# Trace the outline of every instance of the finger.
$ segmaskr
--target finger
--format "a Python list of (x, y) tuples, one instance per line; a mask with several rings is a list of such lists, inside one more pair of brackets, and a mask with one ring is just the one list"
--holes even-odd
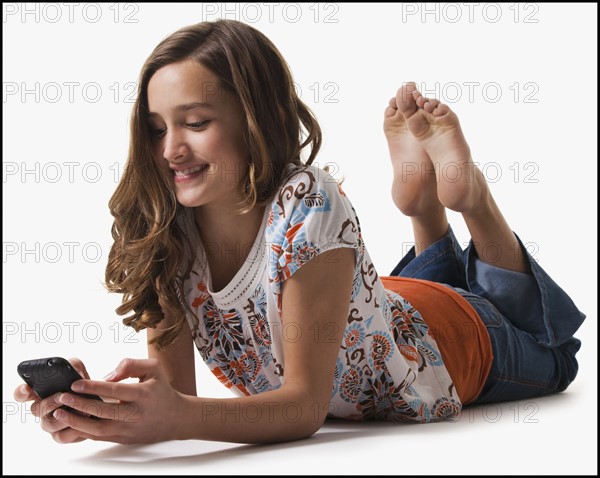
[(55, 441), (62, 444), (76, 443), (81, 441), (88, 440), (126, 444), (133, 444), (132, 440), (125, 436), (109, 435), (97, 436), (83, 432), (82, 431), (70, 428), (67, 428), (52, 435)]
[(81, 432), (71, 428), (67, 427), (62, 430), (56, 432), (52, 434), (53, 439), (57, 442), (63, 444), (75, 443), (83, 441), (88, 438), (81, 436)]
[(26, 384), (20, 384), (15, 390), (13, 395), (15, 400), (18, 402), (24, 402), (34, 400), (39, 400), (39, 398), (31, 388)]
[(52, 433), (68, 428), (68, 425), (64, 423), (59, 421), (54, 417), (52, 413), (42, 417), (41, 422), (41, 429), (47, 432)]
[(77, 358), (71, 358), (68, 360), (71, 364), (79, 373), (83, 378), (89, 379), (90, 377), (85, 366), (81, 360)]
[(122, 425), (120, 421), (106, 420), (99, 420), (92, 418), (83, 416), (70, 411), (66, 408), (56, 409), (53, 414), (55, 419), (72, 428), (81, 432), (80, 434), (89, 438), (90, 436), (99, 437), (114, 435), (118, 435), (117, 431), (121, 430)]
[(135, 359), (127, 358), (122, 360), (114, 371), (114, 375), (111, 375), (105, 380), (113, 382), (117, 382), (127, 378), (139, 378), (142, 382), (150, 378), (156, 378), (160, 373), (160, 368), (156, 359)]
[(138, 421), (140, 415), (137, 413), (138, 407), (135, 403), (109, 403), (87, 398), (72, 394), (64, 393), (60, 397), (60, 401), (70, 408), (78, 411), (86, 415), (90, 415), (101, 419), (117, 421), (132, 422)]
[(51, 413), (55, 410), (64, 405), (59, 401), (60, 393), (57, 393), (45, 399), (35, 401), (31, 406), (31, 411), (33, 415), (39, 418), (43, 417)]
[(396, 98), (397, 97), (392, 97), (389, 101), (389, 107), (393, 108), (394, 109), (398, 109)]
[[(134, 402), (139, 398), (141, 390), (140, 389), (140, 384), (130, 383), (117, 383), (101, 381), (87, 380), (77, 380), (71, 385), (71, 389), (75, 392), (99, 396), (105, 399), (117, 400), (127, 402)], [(97, 400), (91, 400), (95, 402), (100, 402)]]

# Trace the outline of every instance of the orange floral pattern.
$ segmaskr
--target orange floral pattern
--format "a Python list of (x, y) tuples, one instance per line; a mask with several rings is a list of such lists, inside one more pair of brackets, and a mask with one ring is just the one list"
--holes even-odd
[[(211, 292), (209, 275), (201, 252), (186, 284), (186, 296), (192, 312), (187, 317), (194, 339), (202, 357), (221, 382), (239, 394), (254, 394), (276, 389), (282, 385), (285, 372), (284, 341), (294, 330), (282, 321), (282, 284), (313, 258), (330, 249), (346, 247), (355, 249), (356, 264), (351, 295), (348, 299), (348, 318), (335, 368), (330, 411), (333, 416), (358, 420), (388, 420), (424, 422), (452, 419), (460, 413), (461, 405), (435, 342), (419, 312), (401, 296), (384, 288), (363, 241), (359, 220), (351, 203), (339, 184), (326, 172), (313, 165), (297, 169), (280, 188), (266, 211), (255, 243), (257, 254), (246, 261), (234, 280), (219, 292)], [(193, 233), (194, 224), (187, 216), (189, 235), (199, 242), (199, 236)]]

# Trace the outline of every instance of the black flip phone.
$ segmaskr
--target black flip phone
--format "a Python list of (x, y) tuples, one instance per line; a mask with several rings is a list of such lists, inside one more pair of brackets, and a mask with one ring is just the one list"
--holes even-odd
[(99, 396), (73, 392), (70, 385), (75, 381), (83, 378), (73, 367), (67, 360), (61, 357), (50, 357), (46, 358), (23, 361), (17, 366), (17, 372), (21, 377), (35, 392), (42, 399), (50, 396), (58, 392), (70, 392), (88, 398), (102, 400)]

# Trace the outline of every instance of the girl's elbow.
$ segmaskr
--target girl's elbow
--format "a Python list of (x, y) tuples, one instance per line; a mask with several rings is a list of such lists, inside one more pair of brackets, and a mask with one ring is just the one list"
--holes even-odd
[(302, 420), (299, 421), (298, 426), (297, 432), (299, 435), (299, 439), (305, 439), (310, 437), (318, 432), (323, 425), (326, 418), (326, 414), (315, 414), (313, 407), (305, 409), (306, 413)]
[(301, 440), (309, 438), (319, 431), (325, 421), (324, 418), (316, 417), (313, 416), (312, 410), (304, 409), (307, 413), (297, 419), (289, 421), (285, 431), (282, 435), (279, 436), (277, 441), (281, 442)]

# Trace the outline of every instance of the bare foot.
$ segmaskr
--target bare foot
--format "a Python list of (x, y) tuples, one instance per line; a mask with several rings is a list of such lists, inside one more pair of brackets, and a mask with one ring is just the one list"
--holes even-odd
[(450, 209), (463, 213), (472, 211), (484, 200), (488, 192), (487, 184), (480, 171), (472, 161), (469, 147), (464, 137), (457, 117), (448, 106), (436, 100), (423, 97), (414, 83), (407, 83), (398, 90), (396, 100), (398, 110), (404, 118), (406, 126), (431, 160), (437, 179), (437, 195), (441, 204)]
[(398, 108), (396, 97), (390, 99), (389, 105), (384, 111), (384, 132), (387, 139), (389, 151), (393, 169), (394, 178), (392, 186), (392, 197), (395, 204), (403, 214), (413, 217), (425, 215), (435, 211), (443, 215), (443, 207), (438, 200), (436, 190), (436, 179), (433, 165), (422, 145), (412, 134), (402, 113)]

